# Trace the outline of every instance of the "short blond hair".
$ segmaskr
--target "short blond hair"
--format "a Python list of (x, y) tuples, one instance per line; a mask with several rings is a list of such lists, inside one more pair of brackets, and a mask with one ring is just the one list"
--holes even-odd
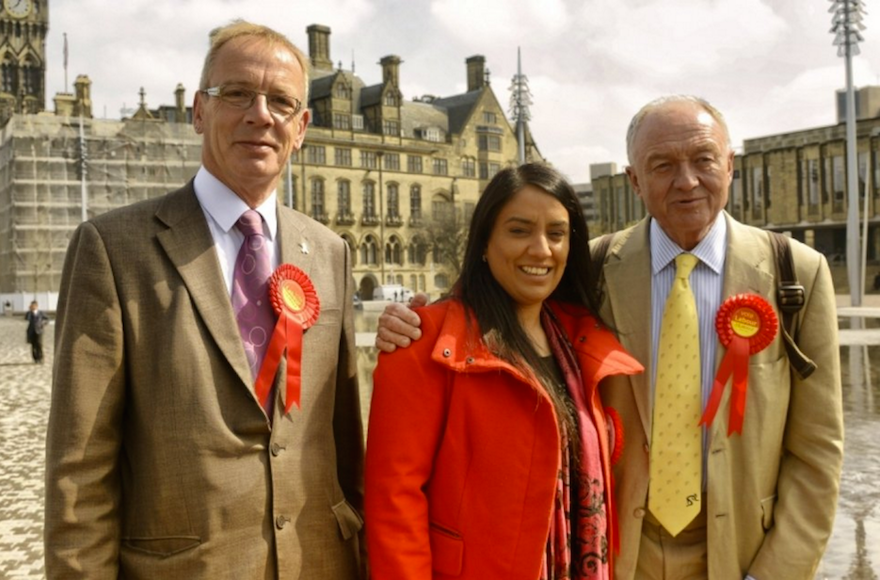
[(224, 45), (235, 38), (250, 37), (265, 41), (271, 46), (280, 46), (287, 50), (295, 57), (302, 69), (304, 86), (303, 107), (308, 107), (309, 79), (310, 66), (308, 57), (284, 35), (266, 26), (252, 23), (241, 19), (236, 19), (226, 25), (213, 29), (209, 34), (210, 47), (205, 59), (200, 80), (200, 90), (208, 89), (209, 79), (219, 51)]
[(650, 113), (666, 104), (686, 102), (695, 104), (705, 110), (722, 128), (728, 148), (731, 148), (729, 131), (724, 117), (720, 111), (703, 98), (691, 95), (677, 94), (660, 97), (649, 102), (640, 109), (631, 120), (628, 129), (626, 139), (628, 161), (631, 167), (635, 163), (634, 154), (634, 147), (636, 135), (644, 118)]

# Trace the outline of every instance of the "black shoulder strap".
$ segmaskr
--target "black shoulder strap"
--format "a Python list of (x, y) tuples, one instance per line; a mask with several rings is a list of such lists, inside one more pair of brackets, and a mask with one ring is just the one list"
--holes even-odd
[(606, 234), (598, 238), (591, 247), (591, 265), (596, 282), (597, 288), (597, 295), (600, 305), (604, 297), (604, 264), (607, 253), (615, 234)]
[(769, 237), (775, 258), (777, 273), (777, 303), (782, 313), (782, 331), (784, 345), (792, 368), (801, 379), (806, 379), (816, 370), (817, 365), (798, 348), (796, 341), (798, 332), (796, 315), (803, 307), (805, 303), (805, 291), (803, 286), (799, 284), (795, 271), (790, 244), (786, 236), (777, 232), (768, 231)]

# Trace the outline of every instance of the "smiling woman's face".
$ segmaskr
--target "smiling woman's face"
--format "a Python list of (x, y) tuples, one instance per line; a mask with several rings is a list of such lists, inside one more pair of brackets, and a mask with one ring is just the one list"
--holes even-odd
[(511, 297), (516, 304), (521, 320), (527, 312), (538, 313), (543, 303), (557, 287), (563, 275), (570, 247), (570, 228), (568, 212), (557, 199), (536, 186), (526, 185), (514, 195), (500, 211), (496, 220), (485, 251), (486, 259), (493, 277)]

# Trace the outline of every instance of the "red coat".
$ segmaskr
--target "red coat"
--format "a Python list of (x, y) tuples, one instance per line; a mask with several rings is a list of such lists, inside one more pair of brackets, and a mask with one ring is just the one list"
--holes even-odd
[[(560, 443), (558, 425), (552, 403), (538, 383), (491, 354), (474, 331), (475, 320), (468, 326), (461, 303), (451, 300), (420, 309), (423, 337), (408, 348), (381, 355), (375, 372), (367, 445), (365, 514), (371, 572), (375, 580), (410, 580), (436, 578), (530, 580), (538, 578), (549, 531), (556, 486)], [(587, 400), (600, 437), (609, 516), (613, 509), (606, 423), (597, 388), (600, 380), (614, 380), (643, 370), (640, 364), (627, 354), (609, 331), (600, 328), (589, 315), (575, 317), (553, 304), (553, 309), (573, 344), (582, 373)]]

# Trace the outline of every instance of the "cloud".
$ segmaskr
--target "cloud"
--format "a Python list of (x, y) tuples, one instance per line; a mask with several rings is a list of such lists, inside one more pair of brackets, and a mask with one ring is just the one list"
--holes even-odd
[(567, 27), (569, 16), (563, 0), (482, 0), (478, 2), (471, 0), (433, 0), (430, 5), (431, 14), (450, 35), (464, 41), (480, 38), (481, 43), (515, 45), (531, 37), (555, 36), (563, 32)]
[(147, 93), (147, 104), (152, 107), (173, 102), (173, 92), (178, 82), (185, 84), (188, 100), (197, 86), (203, 59), (208, 47), (208, 34), (211, 29), (237, 18), (271, 26), (288, 36), (293, 42), (308, 51), (306, 27), (314, 23), (332, 23), (334, 32), (353, 37), (359, 24), (370, 13), (371, 5), (367, 0), (325, 0), (308, 3), (308, 19), (303, 19), (296, 3), (285, 0), (180, 0), (172, 2), (157, 0), (131, 0), (109, 3), (105, 0), (77, 0), (75, 8), (54, 7), (50, 15), (50, 32), (47, 44), (49, 63), (47, 81), (49, 108), (55, 92), (64, 91), (64, 72), (62, 66), (63, 33), (67, 31), (69, 47), (68, 86), (78, 74), (88, 74), (92, 82), (93, 109), (96, 116), (117, 117), (123, 104), (129, 108), (137, 105), (139, 88), (143, 86)]
[(585, 4), (577, 17), (584, 31), (582, 37), (592, 58), (606, 60), (630, 74), (635, 73), (648, 80), (718, 72), (727, 63), (757, 54), (768, 54), (787, 29), (786, 22), (760, 0), (651, 0), (647, 1), (619, 0), (596, 0)]

